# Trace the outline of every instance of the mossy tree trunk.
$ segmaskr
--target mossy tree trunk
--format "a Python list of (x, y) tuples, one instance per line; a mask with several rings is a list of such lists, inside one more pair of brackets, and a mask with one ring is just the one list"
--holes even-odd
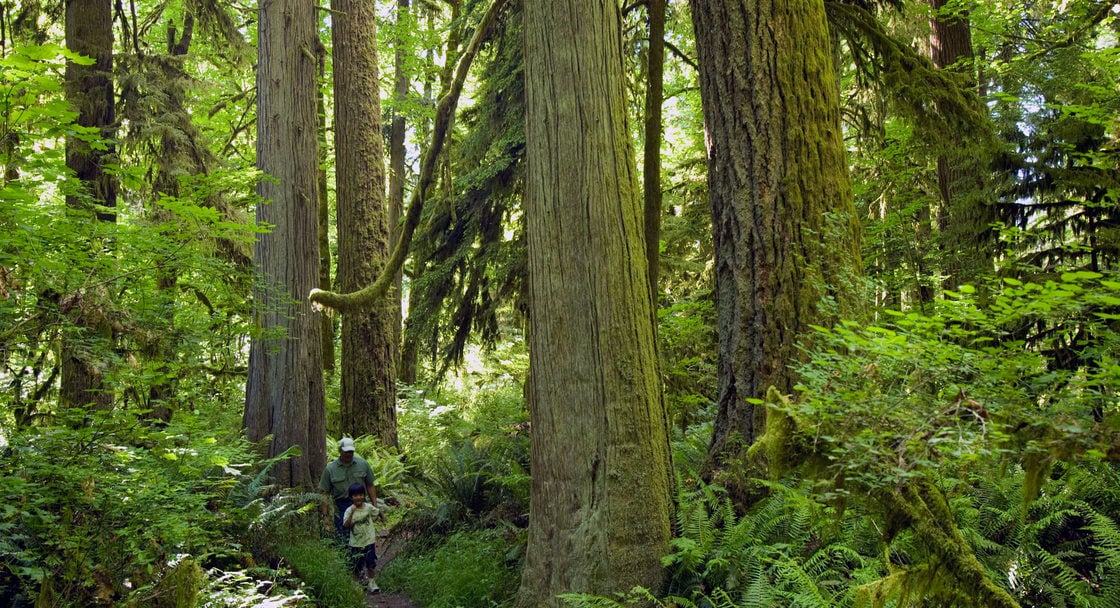
[[(388, 255), (388, 232), (379, 78), (376, 37), (376, 6), (361, 0), (335, 0), (333, 4), (332, 33), (334, 61), (335, 124), (338, 243), (338, 282), (342, 292), (356, 291), (375, 282), (384, 268)], [(341, 421), (343, 434), (376, 436), (385, 446), (397, 446), (395, 349), (395, 305), (399, 310), (399, 298), (383, 296), (369, 306), (343, 312), (341, 334)]]
[[(173, 20), (168, 21), (167, 44), (167, 56), (159, 67), (165, 83), (166, 109), (165, 115), (173, 125), (160, 136), (153, 189), (159, 195), (177, 199), (181, 194), (179, 176), (205, 174), (210, 156), (185, 141), (181, 134), (187, 134), (193, 141), (198, 134), (186, 109), (189, 78), (184, 69), (184, 62), (193, 42), (195, 21), (191, 14), (187, 12), (182, 21), (182, 30), (177, 28)], [(171, 419), (177, 372), (174, 365), (178, 344), (175, 322), (175, 293), (179, 279), (175, 253), (169, 253), (156, 267), (157, 300), (161, 313), (162, 327), (142, 342), (142, 352), (158, 371), (151, 381), (147, 397), (147, 407), (151, 409), (150, 417), (168, 423)], [(146, 211), (149, 221), (156, 225), (174, 220), (174, 213), (159, 205), (149, 205)]]
[(639, 584), (657, 590), (662, 577), (660, 558), (667, 550), (670, 533), (670, 460), (666, 416), (660, 392), (651, 293), (647, 276), (643, 214), (626, 117), (619, 6), (612, 0), (526, 0), (524, 9), (527, 106), (526, 135), (526, 208), (529, 280), (530, 409), (532, 424), (532, 491), (528, 545), (518, 604), (523, 607), (562, 606), (557, 594), (568, 592), (614, 593)]
[(254, 288), (254, 318), (258, 330), (251, 343), (244, 422), (250, 441), (259, 441), (271, 434), (270, 456), (278, 455), (292, 446), (300, 446), (302, 455), (284, 461), (273, 472), (279, 484), (310, 487), (316, 482), (326, 461), (324, 417), (324, 397), (320, 320), (306, 296), (318, 284), (317, 85), (319, 43), (315, 4), (310, 0), (263, 0), (259, 3), (257, 141), (257, 167), (271, 178), (260, 181), (256, 192), (267, 204), (257, 205), (256, 220), (272, 227), (254, 246), (254, 262), (258, 280)]
[[(115, 105), (112, 76), (113, 56), (112, 2), (108, 0), (66, 0), (65, 5), (65, 33), (67, 49), (94, 59), (94, 64), (84, 65), (68, 61), (65, 70), (65, 90), (67, 98), (77, 113), (77, 124), (98, 129), (100, 137), (110, 140), (115, 136)], [(90, 406), (96, 409), (107, 409), (113, 405), (113, 394), (104, 384), (104, 363), (96, 360), (97, 350), (108, 349), (113, 338), (112, 324), (103, 308), (108, 296), (98, 289), (83, 290), (66, 296), (75, 328), (64, 336), (61, 349), (60, 403), (67, 407)], [(100, 149), (72, 136), (66, 140), (66, 163), (85, 189), (81, 195), (66, 195), (66, 205), (95, 221), (114, 222), (117, 190), (115, 177), (105, 171), (105, 165), (117, 162), (113, 145)], [(102, 206), (96, 212), (93, 205)]]
[[(973, 146), (963, 146), (958, 142), (951, 142), (937, 159), (936, 174), (940, 203), (937, 215), (942, 257), (943, 288), (954, 289), (965, 283), (974, 284), (993, 271), (994, 234), (990, 226), (996, 219), (995, 207), (985, 195), (982, 160), (985, 156)], [(932, 10), (930, 43), (931, 59), (936, 67), (952, 71), (961, 78), (964, 87), (975, 89), (976, 82), (970, 19), (966, 8), (952, 9), (948, 0), (928, 0)]]
[(661, 164), (663, 84), (664, 67), (666, 0), (647, 0), (648, 26), (647, 83), (644, 108), (643, 190), (648, 272), (650, 285), (656, 298), (659, 291), (658, 279), (660, 262), (660, 232), (663, 197), (661, 183)]
[(787, 394), (793, 390), (794, 376), (790, 365), (797, 355), (796, 345), (813, 323), (827, 323), (830, 314), (849, 314), (856, 306), (851, 282), (860, 269), (858, 228), (840, 128), (838, 90), (822, 0), (731, 2), (724, 0), (692, 0), (691, 5), (699, 58), (700, 86), (708, 142), (709, 184), (715, 252), (715, 285), (718, 319), (718, 412), (706, 467), (708, 475), (734, 458), (760, 435), (765, 413), (747, 400), (761, 397), (770, 385)]

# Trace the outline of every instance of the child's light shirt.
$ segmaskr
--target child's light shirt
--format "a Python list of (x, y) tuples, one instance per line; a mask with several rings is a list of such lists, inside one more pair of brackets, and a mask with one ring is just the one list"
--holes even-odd
[(374, 517), (378, 514), (378, 510), (368, 503), (363, 503), (360, 509), (352, 504), (343, 515), (344, 523), (353, 511), (352, 524), (350, 530), (349, 545), (353, 547), (364, 547), (375, 543), (376, 537), (376, 532), (374, 524)]

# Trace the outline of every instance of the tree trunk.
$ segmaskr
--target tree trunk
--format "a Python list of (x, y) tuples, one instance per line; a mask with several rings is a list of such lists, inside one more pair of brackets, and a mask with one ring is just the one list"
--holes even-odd
[[(397, 11), (398, 37), (395, 42), (394, 61), (394, 101), (395, 105), (392, 117), (390, 137), (389, 196), (388, 223), (391, 243), (395, 244), (399, 241), (401, 232), (400, 223), (404, 207), (404, 190), (406, 162), (405, 149), (406, 126), (401, 107), (407, 99), (409, 89), (410, 75), (405, 67), (405, 52), (401, 27), (409, 15), (410, 7), (410, 0), (398, 0)], [(395, 309), (395, 319), (393, 323), (396, 360), (395, 367), (398, 371), (398, 379), (411, 384), (415, 382), (415, 349), (413, 349), (411, 358), (406, 359), (405, 354), (403, 320), (399, 304), (400, 296), (403, 292), (402, 278), (403, 272), (398, 271), (394, 281), (398, 304)]]
[[(112, 75), (113, 57), (112, 3), (108, 0), (67, 0), (65, 4), (65, 32), (67, 49), (94, 59), (93, 65), (82, 65), (68, 61), (65, 70), (65, 89), (68, 100), (78, 113), (77, 125), (98, 128), (100, 137), (108, 141), (115, 137), (115, 108)], [(64, 337), (61, 352), (60, 402), (64, 407), (91, 406), (96, 409), (108, 409), (113, 404), (113, 393), (103, 385), (104, 368), (95, 359), (97, 350), (108, 347), (113, 338), (113, 331), (107, 315), (97, 310), (100, 306), (95, 289), (72, 295), (75, 332)], [(86, 212), (101, 222), (115, 222), (116, 184), (114, 176), (105, 172), (105, 165), (116, 162), (114, 148), (97, 149), (76, 138), (66, 138), (66, 162), (84, 188), (83, 195), (66, 195), (66, 203), (69, 208)], [(93, 205), (100, 205), (101, 209), (94, 211)]]
[(612, 0), (529, 0), (525, 1), (526, 156), (526, 208), (529, 272), (532, 450), (531, 514), (526, 559), (518, 602), (523, 607), (562, 606), (557, 594), (567, 592), (614, 593), (639, 585), (657, 590), (663, 575), (659, 557), (666, 553), (670, 534), (671, 470), (666, 413), (660, 391), (651, 298), (646, 265), (644, 228), (626, 116), (619, 6)]
[[(183, 69), (183, 62), (190, 49), (193, 39), (195, 23), (193, 16), (187, 14), (183, 19), (181, 32), (169, 19), (167, 38), (167, 57), (159, 66), (164, 80), (167, 105), (166, 115), (176, 124), (161, 135), (154, 182), (154, 189), (157, 195), (178, 198), (180, 194), (179, 176), (205, 173), (204, 161), (177, 133), (196, 135), (190, 116), (186, 109), (186, 89), (183, 83), (189, 80)], [(152, 333), (142, 349), (147, 359), (155, 365), (158, 373), (154, 375), (149, 388), (147, 405), (151, 419), (170, 422), (173, 412), (171, 403), (175, 393), (175, 358), (179, 348), (175, 323), (175, 294), (179, 279), (175, 253), (169, 252), (157, 269), (157, 299), (161, 312), (162, 326)], [(145, 212), (153, 225), (174, 221), (175, 214), (161, 205), (149, 205)]]
[(699, 58), (700, 86), (708, 141), (710, 205), (712, 210), (718, 326), (718, 412), (705, 470), (708, 475), (736, 457), (761, 434), (764, 411), (747, 400), (762, 397), (770, 385), (785, 393), (793, 392), (794, 376), (790, 365), (798, 355), (795, 346), (814, 323), (826, 324), (837, 314), (849, 314), (855, 306), (851, 281), (859, 270), (858, 228), (840, 128), (838, 90), (822, 0), (765, 1), (745, 3), (722, 0), (692, 0), (691, 5)]
[(266, 203), (257, 205), (256, 220), (272, 229), (255, 243), (254, 262), (258, 277), (254, 292), (254, 316), (258, 331), (251, 344), (244, 422), (251, 442), (272, 436), (269, 455), (276, 456), (292, 446), (300, 446), (302, 453), (273, 469), (279, 484), (309, 487), (316, 482), (326, 461), (324, 417), (324, 393), (319, 318), (305, 296), (318, 285), (317, 98), (317, 51), (319, 44), (314, 3), (309, 0), (267, 0), (259, 4), (259, 31), (257, 148), (258, 168), (272, 179), (261, 180), (256, 191)]
[[(980, 155), (974, 147), (963, 147), (954, 142), (937, 160), (936, 173), (940, 202), (937, 218), (940, 231), (944, 279), (943, 288), (954, 289), (965, 283), (973, 284), (992, 271), (994, 253), (991, 249), (994, 236), (989, 226), (996, 219), (995, 208), (985, 197)], [(932, 10), (930, 43), (931, 57), (935, 67), (949, 70), (959, 74), (969, 88), (975, 88), (976, 84), (972, 62), (973, 56), (969, 14), (963, 8), (960, 13), (949, 14), (944, 11), (949, 0), (928, 0)]]
[(662, 207), (661, 169), (662, 117), (664, 58), (665, 0), (647, 0), (649, 32), (647, 63), (647, 86), (645, 99), (643, 173), (644, 216), (647, 248), (646, 254), (650, 287), (656, 302), (659, 292), (658, 280), (660, 253), (659, 244)]
[[(328, 152), (327, 136), (328, 124), (327, 118), (326, 95), (325, 91), (319, 91), (317, 108), (319, 125), (318, 137), (319, 143), (318, 195), (319, 201), (318, 220), (319, 264), (319, 288), (323, 290), (331, 290), (331, 258), (329, 233), (330, 229), (329, 184), (327, 172)], [(332, 376), (335, 369), (335, 319), (329, 314), (322, 314), (320, 318), (321, 332), (321, 346), (324, 371)], [(319, 57), (319, 70), (320, 78), (325, 78), (326, 56), (324, 51)]]
[[(335, 0), (332, 21), (334, 64), (336, 166), (338, 239), (338, 277), (342, 292), (356, 291), (375, 282), (384, 268), (388, 253), (388, 234), (376, 40), (376, 8), (373, 3), (360, 0)], [(397, 446), (395, 353), (394, 304), (399, 310), (399, 298), (387, 297), (376, 300), (370, 307), (342, 312), (341, 420), (343, 434), (376, 436), (385, 446)]]

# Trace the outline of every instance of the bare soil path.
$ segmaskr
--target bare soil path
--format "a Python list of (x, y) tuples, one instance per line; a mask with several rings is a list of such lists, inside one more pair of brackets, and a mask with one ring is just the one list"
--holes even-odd
[[(367, 605), (372, 608), (421, 608), (415, 604), (404, 594), (383, 591), (378, 593), (366, 593)], [(378, 544), (384, 543), (383, 548), (379, 546), (376, 572), (380, 572), (387, 563), (392, 560), (407, 542), (407, 538), (393, 537), (384, 537), (379, 540)]]

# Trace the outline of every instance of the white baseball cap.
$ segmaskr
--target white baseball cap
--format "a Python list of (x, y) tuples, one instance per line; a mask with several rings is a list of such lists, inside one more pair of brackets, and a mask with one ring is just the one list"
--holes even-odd
[(347, 437), (340, 440), (338, 446), (339, 451), (348, 452), (355, 452), (355, 445), (353, 439)]

